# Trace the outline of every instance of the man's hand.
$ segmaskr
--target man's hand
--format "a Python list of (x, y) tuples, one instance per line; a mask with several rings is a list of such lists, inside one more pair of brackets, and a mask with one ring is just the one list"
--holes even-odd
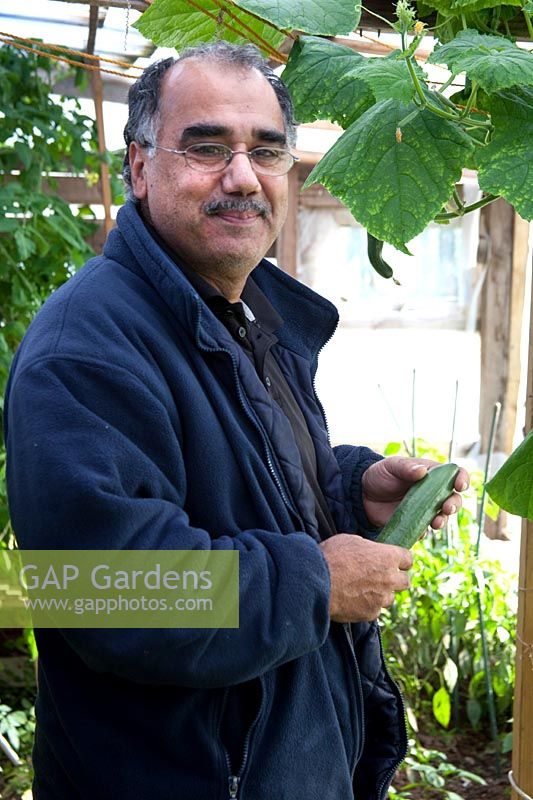
[(371, 621), (378, 617), (383, 607), (393, 604), (395, 592), (408, 589), (410, 584), (407, 571), (412, 565), (413, 559), (409, 550), (394, 545), (380, 544), (353, 534), (340, 533), (320, 543), (320, 547), (329, 567), (331, 583), (330, 600), (330, 615), (332, 620), (339, 622)]
[[(418, 459), (395, 456), (391, 456), (373, 464), (364, 473), (362, 479), (363, 499), (365, 511), (369, 520), (373, 525), (382, 526), (386, 524), (397, 506), (413, 483), (421, 479), (427, 474), (428, 468), (435, 466), (438, 462), (426, 459)], [(442, 528), (446, 523), (448, 516), (457, 512), (462, 502), (458, 492), (464, 491), (469, 485), (469, 476), (466, 470), (460, 469), (455, 482), (456, 491), (444, 502), (441, 513), (436, 516), (431, 523), (431, 527), (435, 529)]]

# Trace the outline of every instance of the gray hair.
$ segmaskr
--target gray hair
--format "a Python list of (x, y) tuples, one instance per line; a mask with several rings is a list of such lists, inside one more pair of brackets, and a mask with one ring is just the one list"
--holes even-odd
[(237, 69), (257, 69), (267, 80), (275, 92), (282, 114), (287, 142), (290, 146), (294, 146), (296, 141), (296, 126), (292, 101), (288, 89), (254, 45), (235, 45), (223, 40), (184, 49), (178, 58), (171, 57), (154, 63), (145, 70), (142, 75), (130, 88), (128, 96), (129, 116), (124, 131), (126, 150), (123, 165), (123, 175), (126, 195), (132, 199), (131, 170), (129, 160), (129, 145), (133, 140), (144, 147), (155, 144), (160, 120), (160, 98), (162, 81), (167, 71), (178, 62), (190, 58), (195, 58), (231, 66)]

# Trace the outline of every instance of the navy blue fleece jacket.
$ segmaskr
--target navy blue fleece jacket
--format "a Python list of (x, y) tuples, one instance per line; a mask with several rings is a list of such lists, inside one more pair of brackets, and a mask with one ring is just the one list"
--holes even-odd
[[(240, 625), (238, 629), (38, 630), (40, 661), (35, 758), (35, 800), (224, 800), (237, 788), (239, 800), (352, 800), (381, 800), (405, 746), (405, 730), (397, 691), (384, 670), (376, 627), (365, 623), (348, 630), (328, 620), (329, 574), (318, 544), (313, 497), (303, 477), (299, 453), (289, 423), (263, 386), (246, 356), (147, 231), (132, 203), (120, 210), (117, 228), (109, 236), (103, 256), (92, 260), (48, 300), (31, 325), (14, 361), (5, 406), (10, 512), (20, 547), (26, 549), (238, 549), (240, 556)], [(344, 446), (332, 450), (313, 384), (319, 350), (336, 329), (338, 313), (330, 303), (264, 260), (254, 271), (254, 279), (284, 320), (273, 351), (305, 416), (316, 449), (319, 480), (339, 531), (366, 530), (360, 487), (361, 474), (378, 456), (366, 448)], [(224, 731), (233, 706), (248, 709), (227, 743)]]

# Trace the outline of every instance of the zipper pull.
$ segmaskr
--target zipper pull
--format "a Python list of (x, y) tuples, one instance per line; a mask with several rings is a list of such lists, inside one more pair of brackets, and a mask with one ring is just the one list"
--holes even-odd
[(229, 776), (229, 796), (231, 800), (236, 800), (238, 791), (239, 780), (241, 780), (236, 776)]

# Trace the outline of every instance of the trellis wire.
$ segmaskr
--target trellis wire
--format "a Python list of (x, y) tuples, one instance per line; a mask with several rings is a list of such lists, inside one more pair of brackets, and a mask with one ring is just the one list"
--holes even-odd
[(519, 787), (514, 779), (512, 768), (508, 773), (508, 779), (511, 786), (516, 793), (524, 800), (533, 800), (533, 799), (530, 795), (526, 793)]

